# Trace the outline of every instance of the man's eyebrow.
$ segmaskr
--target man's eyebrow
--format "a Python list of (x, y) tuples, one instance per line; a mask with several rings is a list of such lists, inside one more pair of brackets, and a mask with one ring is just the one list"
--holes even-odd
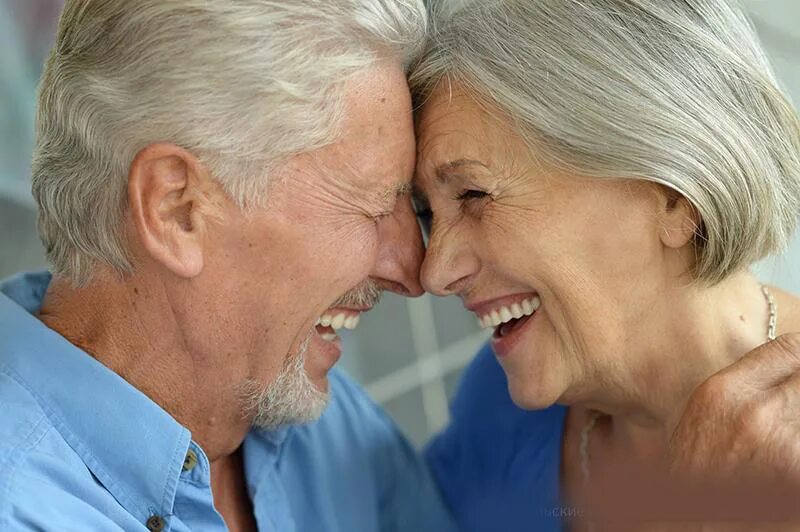
[(478, 160), (462, 158), (457, 160), (439, 164), (435, 169), (435, 173), (437, 180), (440, 184), (446, 184), (451, 179), (457, 175), (459, 170), (465, 167), (472, 166), (478, 166), (484, 169), (489, 169), (485, 164)]
[(406, 181), (402, 181), (394, 183), (380, 192), (380, 198), (387, 201), (395, 199), (404, 195), (412, 191), (412, 186), (410, 182)]

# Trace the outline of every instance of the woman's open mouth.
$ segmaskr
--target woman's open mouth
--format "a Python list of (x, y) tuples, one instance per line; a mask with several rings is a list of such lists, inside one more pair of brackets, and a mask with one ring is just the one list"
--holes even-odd
[(494, 328), (492, 340), (496, 353), (501, 356), (508, 353), (515, 342), (511, 339), (532, 319), (542, 303), (538, 295), (522, 295), (511, 300), (504, 298), (501, 304), (481, 308), (478, 320), (481, 328)]
[(493, 338), (501, 338), (506, 336), (510, 334), (526, 323), (530, 319), (532, 315), (528, 315), (520, 318), (513, 318), (508, 322), (502, 323), (496, 327), (494, 331)]

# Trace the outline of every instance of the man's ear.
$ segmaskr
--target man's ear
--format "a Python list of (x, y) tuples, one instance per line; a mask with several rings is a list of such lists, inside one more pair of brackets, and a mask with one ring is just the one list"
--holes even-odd
[(212, 211), (210, 203), (210, 175), (204, 165), (191, 153), (173, 144), (159, 143), (147, 146), (138, 153), (131, 164), (128, 179), (128, 205), (132, 219), (134, 231), (146, 253), (154, 260), (178, 276), (188, 278), (198, 275), (204, 267), (204, 235), (210, 222), (208, 214)]
[(660, 221), (660, 238), (664, 246), (676, 249), (680, 248), (693, 241), (701, 226), (702, 220), (698, 211), (682, 194), (666, 187), (661, 187), (664, 192), (661, 196)]

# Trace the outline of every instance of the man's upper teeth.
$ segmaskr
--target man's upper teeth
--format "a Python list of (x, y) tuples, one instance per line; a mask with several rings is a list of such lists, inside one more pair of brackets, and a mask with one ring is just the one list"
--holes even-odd
[(360, 319), (360, 315), (354, 315), (348, 316), (342, 312), (337, 314), (325, 314), (320, 317), (316, 324), (325, 327), (329, 326), (335, 330), (341, 329), (343, 327), (347, 329), (354, 329), (358, 326)]
[(510, 306), (502, 306), (478, 318), (479, 326), (482, 328), (496, 327), (502, 323), (506, 323), (512, 320), (531, 315), (540, 307), (540, 299), (537, 295), (533, 297), (525, 299)]

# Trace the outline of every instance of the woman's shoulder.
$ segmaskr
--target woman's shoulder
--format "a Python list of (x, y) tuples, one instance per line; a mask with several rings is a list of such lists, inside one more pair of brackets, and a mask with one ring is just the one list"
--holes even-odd
[(554, 514), (559, 506), (561, 444), (566, 408), (558, 406), (536, 411), (526, 411), (516, 406), (510, 398), (505, 375), (488, 345), (476, 357), (466, 369), (451, 406), (451, 424), (430, 443), (426, 451), (426, 458), (448, 505), (464, 530), (558, 530), (559, 520)]

